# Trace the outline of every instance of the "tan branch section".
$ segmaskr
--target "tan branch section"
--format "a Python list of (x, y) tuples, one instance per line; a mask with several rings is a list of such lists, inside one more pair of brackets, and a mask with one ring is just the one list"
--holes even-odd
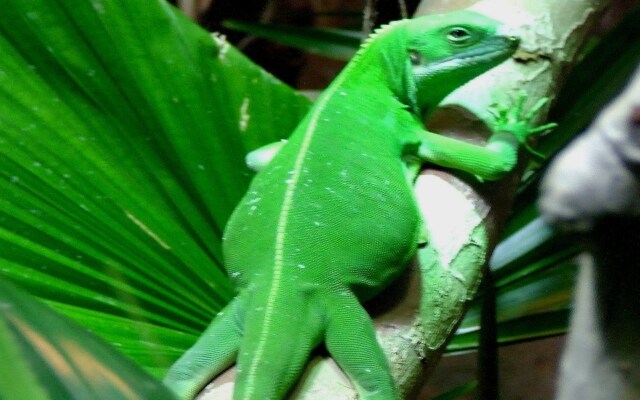
[(197, 20), (200, 13), (208, 8), (212, 2), (212, 0), (178, 0), (178, 7), (188, 16), (193, 20)]
[[(435, 239), (419, 255), (420, 264), (410, 268), (406, 277), (383, 294), (386, 308), (374, 313), (378, 336), (388, 356), (401, 392), (408, 399), (420, 388), (442, 352), (448, 339), (461, 319), (467, 303), (475, 293), (487, 258), (492, 250), (513, 198), (519, 177), (515, 174), (498, 183), (478, 186), (441, 171), (425, 171), (416, 184), (417, 195), (424, 215), (445, 215), (446, 222), (429, 226), (429, 232)], [(431, 130), (473, 141), (482, 141), (488, 131), (481, 121), (460, 110), (460, 106), (483, 119), (487, 117), (487, 107), (495, 100), (492, 96), (498, 93), (506, 97), (524, 89), (532, 101), (544, 96), (552, 98), (564, 72), (575, 60), (577, 51), (607, 0), (521, 0), (449, 1), (423, 1), (418, 13), (449, 11), (467, 6), (508, 24), (510, 32), (523, 38), (521, 58), (526, 58), (527, 62), (509, 61), (459, 89), (445, 100), (447, 105), (432, 118), (429, 124)], [(330, 358), (315, 357), (310, 363), (292, 398), (309, 400), (332, 399), (339, 400), (356, 399), (356, 394), (347, 378)], [(231, 398), (234, 367), (214, 381), (200, 398), (222, 400)], [(458, 238), (451, 241), (445, 238)]]

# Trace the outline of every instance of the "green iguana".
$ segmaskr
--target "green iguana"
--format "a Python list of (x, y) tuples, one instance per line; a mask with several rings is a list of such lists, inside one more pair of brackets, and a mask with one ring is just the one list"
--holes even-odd
[(510, 57), (519, 45), (517, 37), (501, 35), (498, 22), (473, 12), (464, 11), (395, 22), (376, 31), (323, 94), (287, 141), (250, 153), (248, 163), (261, 168), (227, 224), (223, 239), (225, 266), (239, 293), (215, 318), (196, 344), (172, 366), (164, 381), (183, 399), (193, 398), (207, 382), (235, 362), (238, 366), (233, 399), (283, 399), (301, 373), (313, 348), (324, 342), (330, 354), (351, 380), (361, 399), (397, 400), (398, 394), (385, 356), (377, 342), (372, 322), (361, 302), (373, 297), (401, 273), (424, 238), (423, 227), (411, 186), (421, 162), (464, 170), (486, 180), (498, 179), (511, 170), (517, 162), (518, 146), (537, 130), (505, 117), (498, 124), (503, 132), (492, 135), (486, 146), (477, 146), (426, 131), (422, 121), (448, 93)]

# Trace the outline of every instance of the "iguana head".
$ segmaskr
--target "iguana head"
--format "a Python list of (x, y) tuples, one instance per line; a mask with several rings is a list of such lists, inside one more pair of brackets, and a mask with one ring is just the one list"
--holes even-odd
[(446, 95), (470, 80), (499, 64), (511, 56), (519, 46), (519, 38), (502, 34), (503, 25), (492, 19), (472, 11), (459, 11), (446, 14), (420, 17), (409, 21), (406, 26), (407, 38), (405, 80), (410, 104), (422, 117), (431, 112)]

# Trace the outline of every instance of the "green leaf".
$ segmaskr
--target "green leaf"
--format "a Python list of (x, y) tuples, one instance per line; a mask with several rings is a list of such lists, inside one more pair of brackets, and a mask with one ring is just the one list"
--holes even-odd
[(223, 24), (227, 28), (247, 33), (307, 51), (313, 53), (340, 60), (347, 61), (351, 59), (359, 47), (365, 36), (360, 32), (336, 29), (324, 28), (308, 28), (274, 24), (254, 23), (232, 20), (228, 20)]
[[(569, 310), (564, 310), (555, 311), (531, 315), (521, 318), (503, 322), (498, 325), (499, 333), (499, 338), (498, 342), (503, 345), (538, 339), (562, 334), (566, 332), (569, 319)], [(446, 351), (450, 353), (464, 352), (478, 348), (479, 333), (479, 329), (472, 330), (459, 332), (453, 338), (449, 344)]]
[[(498, 324), (498, 343), (505, 344), (560, 334), (566, 331), (576, 274), (576, 266), (573, 260), (579, 250), (579, 246), (571, 243), (565, 238), (555, 235), (539, 218), (519, 230), (497, 246), (490, 263), (494, 275), (496, 291), (496, 309)], [(464, 351), (476, 348), (478, 344), (478, 335), (481, 328), (480, 323), (481, 304), (483, 300), (483, 293), (479, 292), (470, 307), (453, 339), (448, 346), (447, 352), (455, 352)]]
[(188, 347), (213, 316), (234, 294), (221, 265), (221, 232), (232, 209), (245, 190), (252, 174), (243, 163), (247, 151), (287, 136), (309, 107), (309, 101), (264, 72), (219, 38), (212, 37), (162, 0), (10, 0), (3, 2), (3, 16), (0, 20), (0, 241), (0, 276), (17, 284), (116, 345), (142, 365), (158, 373)]
[(0, 387), (0, 399), (56, 400), (91, 399), (115, 400), (122, 399), (174, 399), (173, 395), (160, 382), (98, 338), (72, 323), (11, 285), (0, 281), (0, 352), (2, 359), (0, 374), (3, 378)]

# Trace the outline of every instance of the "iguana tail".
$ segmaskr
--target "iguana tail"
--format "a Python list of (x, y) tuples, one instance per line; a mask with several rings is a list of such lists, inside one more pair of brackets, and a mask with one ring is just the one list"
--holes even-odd
[(273, 292), (259, 290), (254, 292), (248, 303), (245, 316), (244, 332), (237, 364), (237, 378), (235, 383), (234, 400), (283, 399), (302, 372), (311, 352), (322, 341), (323, 319), (316, 304), (305, 293), (284, 291), (278, 294), (278, 301), (268, 301)]

